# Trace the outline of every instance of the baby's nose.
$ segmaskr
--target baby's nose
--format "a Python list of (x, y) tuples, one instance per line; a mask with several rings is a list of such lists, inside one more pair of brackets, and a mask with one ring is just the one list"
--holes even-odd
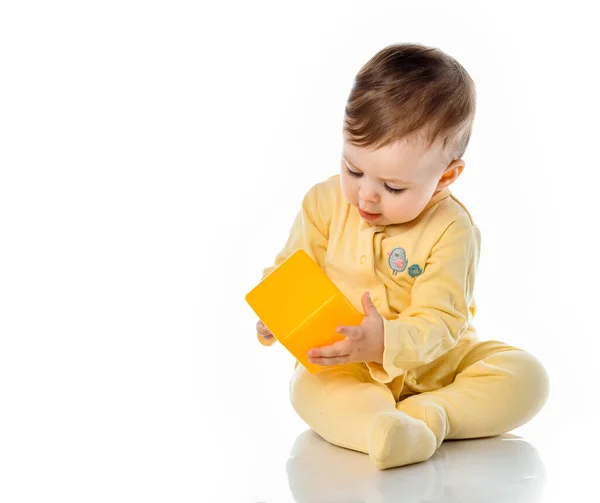
[(377, 191), (367, 186), (363, 186), (359, 191), (359, 197), (363, 200), (361, 201), (377, 202), (378, 198), (378, 194)]

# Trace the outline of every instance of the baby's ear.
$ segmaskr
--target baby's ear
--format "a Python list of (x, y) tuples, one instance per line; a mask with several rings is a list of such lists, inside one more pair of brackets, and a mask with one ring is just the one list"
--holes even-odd
[(451, 162), (445, 170), (440, 179), (436, 188), (436, 190), (441, 190), (446, 188), (456, 181), (463, 171), (466, 163), (462, 159), (458, 159)]

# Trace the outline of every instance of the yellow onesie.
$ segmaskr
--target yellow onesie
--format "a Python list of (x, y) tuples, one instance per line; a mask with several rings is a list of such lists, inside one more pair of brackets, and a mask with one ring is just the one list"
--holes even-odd
[[(480, 341), (472, 324), (476, 310), (473, 291), (480, 247), (480, 233), (466, 208), (446, 189), (434, 195), (421, 214), (411, 222), (387, 226), (374, 226), (365, 221), (346, 200), (338, 174), (312, 187), (305, 196), (286, 243), (273, 265), (263, 271), (263, 279), (296, 250), (301, 248), (311, 256), (362, 314), (361, 296), (367, 290), (384, 320), (384, 352), (382, 365), (371, 362), (326, 367), (314, 376), (297, 363), (290, 385), (291, 403), (301, 418), (322, 437), (335, 445), (367, 453), (380, 469), (420, 462), (429, 458), (445, 439), (473, 438), (497, 435), (524, 424), (536, 415), (546, 402), (548, 391), (548, 376), (538, 360), (524, 351), (497, 341)], [(265, 341), (259, 336), (261, 344), (270, 345), (275, 340)]]

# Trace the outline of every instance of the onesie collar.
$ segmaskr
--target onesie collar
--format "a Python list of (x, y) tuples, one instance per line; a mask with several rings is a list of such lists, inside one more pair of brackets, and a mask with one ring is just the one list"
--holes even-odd
[(423, 210), (422, 213), (449, 196), (450, 196), (450, 192), (448, 188), (445, 188), (433, 196)]

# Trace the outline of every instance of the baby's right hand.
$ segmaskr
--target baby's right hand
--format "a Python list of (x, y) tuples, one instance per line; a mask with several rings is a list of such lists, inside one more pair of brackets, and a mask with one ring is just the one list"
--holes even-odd
[(266, 341), (271, 341), (274, 337), (274, 336), (260, 319), (257, 323), (256, 328), (257, 333)]

